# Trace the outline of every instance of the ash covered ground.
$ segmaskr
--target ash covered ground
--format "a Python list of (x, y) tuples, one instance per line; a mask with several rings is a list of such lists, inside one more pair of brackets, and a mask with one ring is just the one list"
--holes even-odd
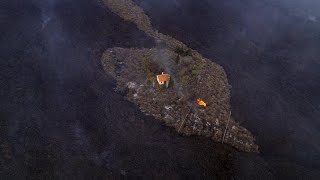
[[(205, 1), (197, 2), (177, 0), (171, 1), (135, 1), (147, 12), (156, 28), (184, 42), (204, 55), (210, 57), (225, 68), (232, 86), (232, 105), (234, 116), (256, 135), (263, 156), (239, 153), (231, 147), (213, 143), (204, 138), (182, 137), (151, 118), (143, 115), (135, 105), (124, 100), (123, 96), (114, 92), (115, 82), (103, 72), (99, 59), (105, 49), (115, 47), (134, 48), (151, 48), (156, 44), (133, 24), (125, 21), (105, 7), (101, 1), (89, 0), (30, 0), (5, 0), (0, 2), (0, 172), (1, 178), (14, 179), (77, 178), (81, 179), (102, 178), (121, 175), (137, 175), (141, 176), (162, 175), (178, 176), (182, 175), (249, 178), (260, 177), (273, 178), (278, 177), (317, 177), (319, 166), (319, 95), (318, 48), (319, 32), (318, 15), (311, 8), (309, 12), (299, 9), (300, 5), (293, 4), (289, 9), (279, 9), (280, 5), (262, 4), (246, 1), (241, 3), (230, 1)], [(280, 17), (279, 25), (274, 31), (279, 33), (266, 35), (268, 28), (259, 28), (274, 23)], [(260, 12), (277, 10), (278, 16), (257, 16)], [(244, 11), (248, 21), (239, 20)], [(253, 39), (249, 39), (241, 34), (250, 34)], [(256, 9), (252, 14), (245, 8)], [(265, 41), (256, 41), (261, 38)]]

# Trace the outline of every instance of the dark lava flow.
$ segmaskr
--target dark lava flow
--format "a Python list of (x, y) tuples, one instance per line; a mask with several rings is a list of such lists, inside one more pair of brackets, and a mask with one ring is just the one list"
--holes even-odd
[[(265, 1), (245, 0), (241, 1), (231, 0), (206, 0), (202, 1), (186, 0), (135, 0), (146, 12), (156, 29), (165, 34), (171, 35), (195, 49), (207, 57), (222, 65), (225, 69), (232, 87), (232, 100), (233, 116), (256, 135), (258, 144), (265, 160), (271, 165), (270, 170), (274, 172), (293, 174), (309, 174), (300, 169), (320, 170), (320, 87), (320, 24), (319, 3), (309, 0), (308, 5), (302, 1)], [(305, 167), (294, 167), (301, 165)]]
[(151, 47), (155, 44), (132, 24), (124, 21), (96, 1), (84, 0), (56, 0), (40, 1), (11, 0), (0, 2), (0, 21), (1, 25), (0, 34), (0, 121), (0, 174), (2, 178), (33, 179), (55, 178), (90, 179), (97, 177), (104, 178), (114, 174), (131, 175), (212, 175), (219, 176), (232, 174), (231, 155), (235, 150), (227, 146), (218, 145), (204, 138), (191, 138), (179, 136), (150, 117), (146, 117), (132, 104), (124, 100), (122, 96), (113, 91), (114, 83), (102, 70), (99, 63), (102, 52), (109, 47)]

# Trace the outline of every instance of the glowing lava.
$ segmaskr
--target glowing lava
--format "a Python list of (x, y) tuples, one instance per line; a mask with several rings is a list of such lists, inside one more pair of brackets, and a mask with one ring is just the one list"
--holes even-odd
[(206, 103), (200, 98), (197, 99), (197, 104), (201, 106), (206, 107)]

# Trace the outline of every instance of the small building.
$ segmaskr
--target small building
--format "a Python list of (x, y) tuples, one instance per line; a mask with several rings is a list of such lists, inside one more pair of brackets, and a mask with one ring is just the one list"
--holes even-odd
[(168, 74), (164, 74), (163, 71), (161, 75), (158, 75), (156, 76), (158, 84), (161, 85), (166, 84), (166, 87), (168, 87), (170, 79), (170, 75)]

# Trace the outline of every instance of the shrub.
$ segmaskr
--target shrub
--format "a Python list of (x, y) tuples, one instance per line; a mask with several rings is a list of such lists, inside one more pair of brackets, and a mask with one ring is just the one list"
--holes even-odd
[(201, 70), (201, 69), (203, 65), (200, 61), (198, 62), (196, 62), (192, 67), (191, 73), (194, 77), (194, 75), (198, 75), (200, 70)]
[(185, 50), (183, 47), (179, 46), (177, 46), (174, 51), (176, 53), (184, 57), (185, 56), (191, 56), (192, 54), (191, 49), (189, 49), (189, 48)]
[(153, 76), (149, 76), (151, 77), (147, 77), (146, 81), (146, 85), (150, 86), (153, 85), (153, 84), (156, 80), (157, 79)]

